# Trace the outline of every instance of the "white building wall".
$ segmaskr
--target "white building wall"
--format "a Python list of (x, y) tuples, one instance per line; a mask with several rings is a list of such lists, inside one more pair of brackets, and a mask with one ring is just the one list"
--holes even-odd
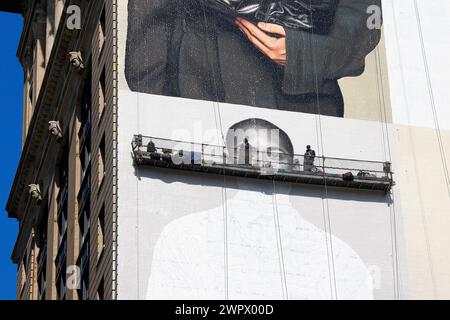
[[(450, 295), (449, 277), (450, 263), (449, 247), (450, 239), (450, 187), (448, 178), (450, 163), (450, 97), (448, 75), (450, 71), (450, 62), (447, 58), (450, 54), (450, 2), (443, 0), (430, 1), (422, 0), (384, 0), (384, 23), (389, 70), (393, 119), (398, 163), (397, 180), (401, 195), (400, 199), (404, 216), (405, 233), (411, 289), (414, 298), (433, 299), (448, 299)], [(421, 27), (422, 35), (420, 34), (419, 22)]]
[[(228, 178), (225, 184), (221, 176), (180, 172), (170, 170), (133, 167), (130, 145), (133, 134), (140, 132), (150, 136), (180, 139), (202, 143), (214, 143), (218, 139), (214, 115), (214, 103), (182, 99), (175, 103), (173, 98), (139, 94), (122, 91), (119, 98), (128, 108), (120, 108), (119, 152), (119, 298), (227, 298), (287, 298), (366, 298), (391, 299), (407, 293), (399, 274), (402, 237), (400, 228), (394, 224), (393, 215), (400, 219), (401, 212), (389, 195), (380, 192), (354, 191), (299, 185), (288, 188), (286, 184), (277, 182), (273, 193), (273, 184), (266, 182)], [(382, 133), (385, 127), (375, 122), (326, 117), (231, 105), (221, 105), (221, 118), (224, 131), (236, 122), (252, 117), (270, 119), (291, 137), (296, 152), (301, 153), (307, 143), (319, 150), (317, 139), (317, 125), (322, 124), (323, 146), (326, 156), (385, 161), (388, 156), (386, 149), (387, 142)], [(274, 193), (277, 200), (281, 228), (297, 227), (283, 235), (284, 242), (277, 244), (273, 210)], [(251, 237), (252, 231), (243, 217), (249, 217), (262, 229)], [(213, 250), (204, 252), (200, 261), (196, 253), (202, 250), (201, 244), (214, 242)], [(285, 271), (279, 268), (279, 250), (286, 252)], [(203, 276), (214, 281), (201, 285), (188, 279)], [(228, 257), (230, 265), (225, 268), (224, 247), (226, 242), (231, 248)], [(176, 257), (185, 256), (197, 267), (187, 266)], [(228, 215), (228, 232), (224, 231), (224, 210)], [(176, 270), (176, 279), (163, 278), (172, 274), (169, 270)], [(357, 273), (364, 279), (354, 284), (350, 278), (357, 278)], [(303, 269), (305, 274), (303, 280), (294, 277)], [(191, 289), (185, 291), (175, 290), (183, 284)], [(259, 255), (254, 252), (259, 246), (263, 246)], [(260, 275), (271, 273), (272, 279)], [(313, 278), (321, 276), (323, 283)], [(287, 280), (285, 285), (281, 285), (283, 277)], [(228, 234), (228, 242), (224, 240), (224, 234)], [(306, 261), (317, 261), (310, 266)], [(305, 282), (312, 287), (305, 289)], [(151, 278), (152, 271), (158, 276)], [(238, 260), (247, 256), (245, 262)], [(185, 243), (193, 244), (184, 248)], [(301, 244), (309, 238), (309, 243)]]
[[(445, 164), (450, 168), (450, 116), (448, 83), (450, 44), (450, 3), (446, 0), (417, 0), (424, 46), (423, 52), (414, 0), (383, 0), (384, 38), (386, 46), (392, 116), (392, 124), (387, 125), (382, 122), (332, 118), (259, 109), (185, 100), (130, 93), (123, 79), (123, 64), (119, 63), (120, 82), (119, 109), (119, 206), (118, 288), (119, 297), (124, 299), (155, 297), (149, 289), (159, 286), (150, 278), (152, 267), (156, 275), (162, 265), (172, 268), (181, 262), (158, 254), (158, 263), (154, 263), (155, 247), (172, 249), (159, 244), (167, 235), (167, 230), (183, 230), (185, 243), (196, 242), (190, 235), (201, 234), (202, 228), (178, 229), (191, 216), (207, 216), (216, 211), (217, 219), (211, 226), (215, 236), (223, 230), (225, 209), (229, 209), (223, 200), (235, 199), (244, 208), (236, 186), (240, 183), (231, 179), (225, 184), (218, 177), (149, 169), (135, 169), (132, 165), (130, 142), (134, 134), (179, 138), (189, 132), (193, 142), (220, 142), (215, 131), (219, 107), (223, 130), (243, 119), (257, 116), (273, 122), (289, 134), (298, 154), (308, 143), (325, 156), (385, 161), (393, 160), (396, 184), (392, 198), (375, 193), (330, 190), (326, 193), (320, 187), (298, 186), (289, 191), (289, 208), (284, 211), (288, 218), (293, 209), (311, 230), (331, 232), (335, 238), (331, 241), (324, 236), (324, 243), (316, 251), (329, 250), (333, 241), (349, 247), (353, 253), (347, 256), (357, 259), (374, 278), (371, 291), (375, 299), (416, 298), (450, 298), (450, 256), (448, 252), (450, 240), (450, 201)], [(258, 297), (271, 288), (275, 298), (298, 297), (307, 293), (293, 289), (296, 282), (285, 275), (287, 267), (281, 268), (275, 257), (265, 270), (273, 268), (275, 276), (265, 289), (260, 280), (242, 285), (246, 278), (236, 278), (238, 269), (220, 268), (211, 287), (218, 298), (247, 296)], [(268, 194), (264, 198), (259, 191), (247, 191), (243, 198), (253, 199), (268, 208), (274, 200), (268, 185), (261, 183), (257, 186)], [(331, 282), (320, 298), (339, 298), (352, 291)], [(275, 231), (263, 241), (267, 251), (279, 256), (279, 242)], [(118, 60), (123, 62), (125, 21), (121, 19), (119, 25), (121, 55)], [(207, 261), (225, 261), (225, 249), (215, 248), (214, 255), (201, 255), (216, 258)], [(206, 293), (191, 283), (193, 297), (203, 297)], [(343, 79), (344, 94), (352, 91), (352, 80)], [(181, 297), (183, 291), (165, 291), (161, 288), (160, 293)], [(283, 186), (276, 184), (280, 201), (285, 200)], [(355, 112), (350, 113), (361, 119), (380, 119)], [(321, 261), (328, 271), (331, 258)], [(204, 136), (206, 129), (212, 129), (212, 136)], [(291, 221), (281, 219), (280, 228)], [(125, 0), (120, 6), (121, 13), (126, 9)], [(255, 265), (261, 261), (254, 259), (247, 262)], [(318, 123), (322, 126), (322, 138), (318, 132)], [(177, 255), (176, 250), (160, 250)], [(238, 292), (241, 285), (248, 291)], [(327, 275), (329, 283), (335, 275)], [(176, 281), (169, 279), (174, 287)]]

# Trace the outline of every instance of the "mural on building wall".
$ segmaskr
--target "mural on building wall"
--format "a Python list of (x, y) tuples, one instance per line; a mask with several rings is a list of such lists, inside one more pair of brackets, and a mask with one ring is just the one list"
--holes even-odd
[[(128, 187), (119, 189), (119, 229), (122, 279), (137, 279), (119, 281), (122, 298), (175, 299), (268, 299), (351, 299), (394, 298), (398, 292), (396, 257), (397, 240), (390, 236), (392, 202), (389, 193), (357, 190), (353, 192), (267, 179), (238, 178), (149, 167), (145, 165), (167, 161), (169, 167), (181, 159), (186, 166), (196, 166), (194, 171), (210, 170), (219, 165), (257, 170), (262, 175), (301, 175), (333, 179), (349, 183), (353, 180), (390, 183), (387, 174), (389, 128), (376, 122), (379, 118), (365, 115), (381, 109), (380, 79), (386, 76), (379, 60), (384, 54), (384, 49), (374, 54), (382, 46), (381, 29), (367, 23), (381, 7), (381, 0), (129, 0), (120, 4), (119, 25), (120, 76), (119, 109), (119, 181)], [(349, 116), (348, 108), (361, 108), (360, 118)], [(371, 160), (360, 166), (342, 158)], [(325, 164), (324, 150), (332, 159)], [(353, 78), (350, 84), (342, 80)]]
[[(236, 179), (228, 177), (226, 185), (230, 191), (215, 207), (175, 218), (162, 229), (154, 248), (146, 295), (147, 299), (221, 299), (228, 297), (235, 299), (330, 299), (374, 299), (374, 285), (371, 268), (350, 245), (335, 235), (331, 235), (302, 216), (302, 210), (292, 204), (293, 190), (297, 187), (285, 182), (257, 182), (247, 179)], [(283, 158), (275, 162), (278, 172), (292, 172), (292, 167), (296, 165), (293, 156), (293, 145), (289, 136), (273, 124), (261, 119), (246, 119), (235, 124), (228, 130), (227, 149), (234, 149), (237, 129), (249, 134), (248, 139), (260, 146), (282, 154)], [(265, 130), (271, 130), (276, 135), (267, 135)], [(251, 161), (252, 151), (245, 156)], [(315, 165), (313, 160), (310, 165), (312, 171)], [(213, 195), (217, 190), (209, 190)], [(320, 207), (316, 201), (316, 209)]]
[[(296, 0), (276, 1), (244, 0), (128, 0), (128, 25), (125, 64), (125, 73), (129, 88), (137, 92), (222, 102), (258, 107), (343, 117), (346, 108), (338, 80), (363, 74), (367, 55), (379, 45), (381, 31), (370, 20), (381, 6), (381, 0)], [(373, 107), (369, 103), (361, 108)], [(363, 91), (359, 95), (370, 95)]]

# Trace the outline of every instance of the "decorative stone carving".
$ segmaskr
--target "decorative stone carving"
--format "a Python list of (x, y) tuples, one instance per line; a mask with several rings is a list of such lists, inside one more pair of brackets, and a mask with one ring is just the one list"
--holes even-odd
[(63, 136), (59, 121), (49, 121), (49, 133), (57, 138), (57, 142), (60, 142)]
[(71, 51), (73, 52), (69, 52), (70, 63), (79, 71), (82, 71), (84, 68), (83, 60), (81, 54), (81, 52), (77, 51)]
[(42, 195), (41, 193), (39, 184), (31, 184), (27, 187), (29, 187), (29, 193), (32, 198), (39, 204), (40, 203), (42, 199)]

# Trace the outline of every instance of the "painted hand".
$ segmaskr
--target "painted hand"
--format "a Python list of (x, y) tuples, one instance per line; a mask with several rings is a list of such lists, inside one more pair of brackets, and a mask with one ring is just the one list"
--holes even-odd
[[(256, 26), (250, 22), (240, 18), (236, 18), (236, 24), (239, 28), (247, 37), (259, 50), (276, 63), (284, 66), (286, 63), (286, 33), (283, 27), (275, 24), (265, 23), (260, 23)], [(272, 36), (270, 34), (279, 36), (278, 37)]]

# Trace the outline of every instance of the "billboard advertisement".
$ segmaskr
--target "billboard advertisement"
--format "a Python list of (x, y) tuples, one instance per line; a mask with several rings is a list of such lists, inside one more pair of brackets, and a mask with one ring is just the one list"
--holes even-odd
[(403, 254), (402, 212), (396, 197), (400, 189), (394, 186), (396, 162), (393, 147), (394, 134), (380, 0), (297, 0), (275, 1), (245, 0), (129, 0), (118, 3), (119, 128), (118, 191), (119, 210), (118, 285), (119, 298), (128, 299), (392, 299), (409, 296)]

